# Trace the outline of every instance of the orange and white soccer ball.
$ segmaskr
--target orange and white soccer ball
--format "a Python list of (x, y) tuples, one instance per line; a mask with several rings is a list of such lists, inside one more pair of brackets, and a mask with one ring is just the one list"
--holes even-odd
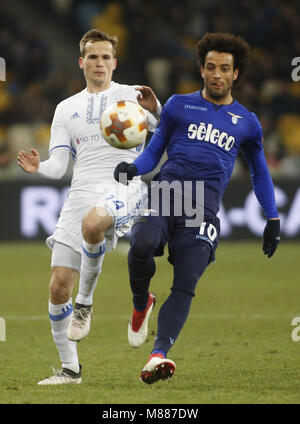
[(121, 149), (130, 149), (142, 144), (146, 139), (148, 132), (148, 121), (147, 116), (143, 108), (138, 104), (131, 101), (119, 101), (107, 107), (102, 114), (100, 122), (100, 126), (101, 132), (105, 140), (112, 146)]

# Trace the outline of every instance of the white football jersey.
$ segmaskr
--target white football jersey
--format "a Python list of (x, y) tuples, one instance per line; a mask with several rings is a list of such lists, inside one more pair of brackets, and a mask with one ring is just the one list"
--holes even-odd
[[(122, 161), (131, 162), (142, 152), (144, 144), (132, 149), (118, 149), (111, 146), (103, 139), (100, 129), (100, 117), (104, 110), (111, 104), (121, 100), (130, 100), (138, 103), (137, 98), (139, 92), (134, 88), (138, 86), (130, 86), (111, 82), (110, 86), (107, 90), (97, 93), (90, 93), (86, 88), (80, 92), (64, 100), (58, 104), (55, 112), (51, 128), (51, 136), (50, 141), (49, 154), (59, 148), (68, 148), (74, 161), (73, 174), (71, 191), (81, 189), (94, 191), (96, 185), (102, 182), (107, 182), (113, 180), (113, 172), (117, 164)], [(146, 111), (149, 123), (149, 130), (153, 132), (157, 123), (156, 118), (150, 113)]]

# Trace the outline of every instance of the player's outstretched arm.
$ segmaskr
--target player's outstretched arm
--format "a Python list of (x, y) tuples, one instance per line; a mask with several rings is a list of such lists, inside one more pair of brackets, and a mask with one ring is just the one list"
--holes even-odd
[(63, 177), (66, 172), (68, 166), (69, 160), (69, 150), (66, 148), (57, 148), (51, 153), (50, 158), (45, 161), (41, 162), (40, 157), (38, 153), (35, 149), (31, 149), (29, 153), (21, 150), (18, 155), (18, 164), (25, 172), (30, 173), (37, 173), (47, 178), (54, 179), (59, 179)]
[(40, 158), (39, 154), (35, 149), (31, 149), (29, 153), (23, 150), (20, 151), (17, 156), (18, 164), (25, 172), (32, 174), (32, 173), (36, 173), (38, 171), (40, 162)]
[(280, 220), (276, 205), (273, 181), (270, 175), (262, 146), (262, 130), (259, 125), (258, 137), (251, 142), (249, 142), (242, 147), (249, 165), (253, 188), (257, 199), (264, 212), (264, 214), (267, 218), (267, 222), (263, 234), (263, 245), (262, 249), (269, 259), (274, 254), (280, 240)]
[(137, 98), (140, 105), (145, 109), (154, 114), (158, 114), (159, 115), (161, 110), (161, 106), (156, 96), (151, 88), (147, 86), (142, 86), (134, 88), (139, 92), (139, 94)]

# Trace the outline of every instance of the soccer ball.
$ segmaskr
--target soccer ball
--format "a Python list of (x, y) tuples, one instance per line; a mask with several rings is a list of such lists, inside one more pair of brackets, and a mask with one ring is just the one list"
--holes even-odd
[(148, 132), (148, 120), (145, 112), (140, 105), (131, 101), (119, 101), (106, 108), (102, 114), (100, 122), (100, 127), (102, 135), (107, 142), (112, 146), (121, 149), (131, 149), (143, 143), (146, 139)]

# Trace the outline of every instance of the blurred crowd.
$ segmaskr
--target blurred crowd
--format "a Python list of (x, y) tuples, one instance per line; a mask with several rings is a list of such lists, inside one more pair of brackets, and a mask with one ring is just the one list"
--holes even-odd
[[(300, 177), (300, 83), (292, 79), (292, 59), (300, 56), (300, 20), (298, 0), (283, 1), (279, 0), (241, 0), (237, 2), (233, 0), (165, 0), (159, 3), (148, 0), (99, 1), (87, 0), (46, 0), (38, 4), (44, 10), (45, 19), (51, 19), (69, 31), (75, 41), (73, 48), (78, 48), (78, 42), (84, 32), (91, 28), (98, 28), (117, 36), (119, 40), (118, 58), (119, 64), (114, 79), (121, 83), (150, 85), (163, 103), (172, 93), (185, 93), (201, 89), (202, 83), (195, 61), (194, 47), (197, 41), (207, 32), (230, 32), (244, 37), (252, 46), (252, 62), (246, 79), (235, 87), (234, 94), (239, 101), (258, 115), (264, 129), (264, 147), (272, 177)], [(84, 88), (84, 79), (77, 74), (70, 77), (70, 73), (63, 63), (58, 63), (51, 58), (49, 42), (40, 35), (39, 28), (22, 31), (7, 4), (0, 7), (0, 56), (6, 59), (6, 82), (0, 82), (0, 177), (20, 175), (15, 159), (16, 152), (21, 148), (36, 147), (44, 160), (47, 156), (51, 120), (58, 102)], [(234, 170), (234, 178), (248, 175), (247, 166), (240, 155)], [(33, 7), (33, 1), (28, 1), (28, 7)]]

